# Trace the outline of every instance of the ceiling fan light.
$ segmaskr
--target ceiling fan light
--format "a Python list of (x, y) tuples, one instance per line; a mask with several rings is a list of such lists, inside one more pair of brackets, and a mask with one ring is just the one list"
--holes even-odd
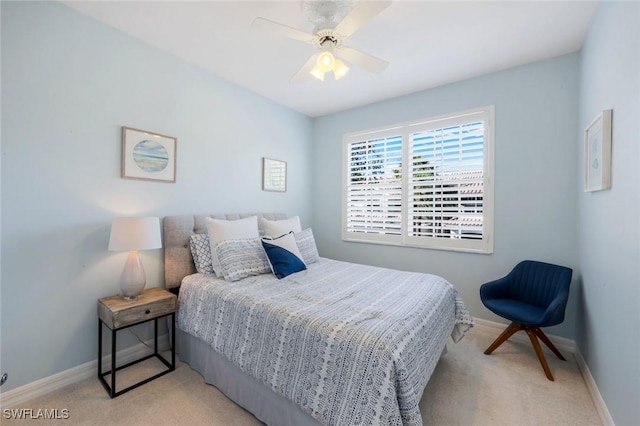
[(325, 51), (318, 56), (317, 63), (317, 67), (324, 72), (328, 72), (333, 70), (335, 63), (335, 59), (331, 52)]
[(335, 61), (335, 65), (333, 69), (335, 79), (338, 80), (342, 78), (347, 75), (349, 69), (340, 59), (336, 59)]
[(324, 78), (325, 72), (317, 66), (315, 66), (310, 72), (311, 75), (317, 79), (321, 81), (324, 81)]

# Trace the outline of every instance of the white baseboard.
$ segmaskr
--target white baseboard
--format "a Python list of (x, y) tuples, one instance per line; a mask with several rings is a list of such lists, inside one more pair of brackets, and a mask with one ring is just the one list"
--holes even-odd
[(578, 366), (585, 381), (588, 389), (597, 411), (604, 426), (615, 426), (615, 424), (598, 388), (594, 379), (579, 349), (576, 346), (575, 356)]
[[(11, 408), (35, 398), (69, 385), (91, 377), (97, 377), (97, 359), (86, 363), (5, 392), (0, 393), (0, 406), (2, 409)], [(153, 340), (150, 340), (121, 350), (117, 352), (118, 365), (122, 365), (131, 362), (144, 356), (149, 353), (149, 347), (153, 348)], [(170, 349), (168, 333), (158, 337), (158, 343), (159, 351)], [(103, 368), (110, 369), (111, 355), (107, 355), (103, 357)]]
[[(546, 334), (550, 341), (560, 350), (572, 353), (573, 354), (597, 411), (600, 418), (604, 426), (616, 426), (599, 391), (596, 383), (581, 353), (573, 340), (557, 336)], [(474, 318), (474, 324), (480, 331), (493, 332), (497, 336), (506, 328), (507, 324), (476, 318)], [(509, 339), (518, 342), (529, 342), (528, 336), (524, 333), (516, 333)]]

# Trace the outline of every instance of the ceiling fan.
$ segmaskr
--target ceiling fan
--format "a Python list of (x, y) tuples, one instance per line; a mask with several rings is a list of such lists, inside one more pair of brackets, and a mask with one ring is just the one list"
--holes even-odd
[(370, 1), (362, 0), (353, 5), (353, 1), (330, 0), (324, 1), (311, 0), (302, 2), (302, 10), (305, 15), (312, 23), (316, 24), (313, 34), (261, 17), (255, 18), (251, 27), (280, 34), (289, 38), (312, 44), (319, 51), (310, 57), (291, 79), (292, 82), (302, 82), (312, 76), (324, 82), (325, 73), (332, 72), (336, 80), (345, 76), (349, 70), (342, 60), (374, 73), (379, 73), (388, 66), (388, 62), (376, 57), (345, 45), (345, 40), (391, 4), (391, 0)]

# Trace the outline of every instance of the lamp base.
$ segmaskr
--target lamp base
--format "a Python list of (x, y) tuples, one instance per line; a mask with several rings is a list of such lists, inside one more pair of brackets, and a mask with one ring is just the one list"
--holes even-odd
[(141, 294), (139, 294), (135, 296), (124, 296), (123, 294), (122, 298), (125, 300), (135, 300), (141, 296)]
[(144, 268), (136, 250), (130, 251), (121, 276), (120, 287), (123, 297), (127, 300), (132, 300), (139, 296), (144, 289), (146, 282), (146, 278)]

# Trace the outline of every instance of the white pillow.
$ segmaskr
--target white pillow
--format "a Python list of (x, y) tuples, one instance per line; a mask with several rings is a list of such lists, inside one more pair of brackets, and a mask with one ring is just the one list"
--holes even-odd
[(252, 239), (242, 239), (226, 240), (221, 242), (216, 245), (215, 250), (221, 264), (221, 271), (226, 281), (236, 281), (249, 276), (267, 273), (271, 271), (267, 257), (259, 238)]
[(251, 216), (246, 218), (235, 220), (224, 220), (209, 218), (205, 218), (205, 222), (209, 238), (209, 243), (212, 254), (212, 262), (213, 268), (217, 277), (223, 276), (219, 259), (215, 251), (216, 245), (222, 241), (236, 239), (259, 238), (257, 216)]
[(296, 244), (302, 256), (303, 261), (307, 265), (317, 262), (319, 258), (319, 253), (318, 253), (313, 234), (311, 228), (308, 228), (301, 232), (294, 233)]
[(293, 231), (295, 233), (302, 231), (299, 216), (295, 216), (290, 218), (283, 220), (272, 221), (267, 219), (262, 218), (262, 228), (264, 231), (264, 236), (276, 238)]

